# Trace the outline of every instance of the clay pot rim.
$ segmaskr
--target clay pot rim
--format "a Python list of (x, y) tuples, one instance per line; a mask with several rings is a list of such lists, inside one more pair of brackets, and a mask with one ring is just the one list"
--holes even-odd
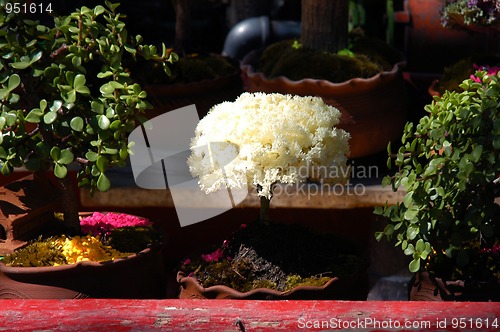
[(339, 280), (338, 277), (333, 277), (322, 286), (299, 286), (287, 291), (280, 291), (267, 288), (258, 288), (242, 293), (228, 286), (222, 285), (216, 285), (205, 288), (202, 286), (196, 278), (187, 276), (183, 271), (178, 271), (176, 279), (178, 284), (182, 286), (189, 284), (193, 285), (200, 294), (209, 294), (226, 293), (232, 298), (236, 299), (249, 298), (256, 294), (268, 295), (268, 296), (284, 298), (291, 297), (294, 293), (302, 291), (323, 291)]
[(385, 80), (396, 76), (400, 73), (402, 68), (406, 66), (407, 62), (403, 60), (394, 64), (391, 70), (381, 72), (369, 78), (353, 78), (340, 83), (335, 83), (322, 79), (317, 79), (307, 78), (297, 81), (291, 80), (285, 76), (280, 76), (270, 79), (265, 76), (262, 72), (255, 71), (253, 64), (253, 60), (262, 52), (262, 48), (258, 50), (254, 50), (248, 53), (243, 59), (240, 66), (242, 71), (249, 77), (267, 81), (271, 83), (281, 83), (293, 86), (298, 86), (302, 84), (307, 84), (333, 88), (350, 87), (356, 86), (367, 87), (371, 87), (374, 82)]

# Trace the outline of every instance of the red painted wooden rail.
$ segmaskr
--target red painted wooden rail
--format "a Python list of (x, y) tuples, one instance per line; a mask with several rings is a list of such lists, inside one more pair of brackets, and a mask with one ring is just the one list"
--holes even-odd
[(149, 331), (159, 330), (170, 331), (267, 331), (281, 330), (291, 331), (363, 329), (365, 331), (400, 331), (404, 330), (421, 331), (435, 330), (444, 331), (498, 331), (500, 327), (500, 303), (416, 302), (376, 301), (357, 302), (347, 301), (264, 301), (242, 300), (104, 300), (87, 299), (83, 300), (0, 300), (0, 331)]

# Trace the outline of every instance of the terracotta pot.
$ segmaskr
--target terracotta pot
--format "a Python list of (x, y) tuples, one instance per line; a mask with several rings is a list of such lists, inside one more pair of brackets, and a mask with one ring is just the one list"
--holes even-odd
[(285, 292), (264, 288), (259, 288), (243, 293), (229, 287), (222, 285), (217, 285), (206, 288), (202, 287), (196, 278), (192, 277), (186, 276), (184, 272), (178, 272), (177, 277), (177, 281), (180, 286), (179, 299), (230, 299), (275, 300), (326, 300), (330, 299), (343, 300), (366, 300), (367, 296), (367, 290), (365, 286), (367, 280), (364, 273), (359, 273), (349, 278), (340, 279), (336, 277), (332, 278), (324, 285), (320, 287), (316, 286), (299, 286)]
[(244, 58), (241, 65), (244, 90), (251, 92), (264, 92), (269, 93), (273, 92), (305, 96), (309, 95), (322, 97), (326, 103), (338, 108), (342, 114), (340, 126), (351, 134), (350, 145), (351, 150), (350, 158), (357, 158), (371, 155), (385, 150), (389, 142), (400, 138), (406, 119), (408, 107), (407, 102), (407, 92), (401, 69), (406, 63), (402, 62), (397, 64), (389, 71), (380, 73), (368, 79), (355, 78), (342, 83), (332, 83), (326, 80), (306, 79), (298, 81), (292, 81), (283, 76), (271, 79), (267, 79), (263, 74), (254, 70), (254, 66), (260, 55), (261, 51), (253, 51)]
[(450, 281), (445, 281), (440, 278), (435, 277), (426, 272), (420, 272), (415, 274), (409, 284), (409, 300), (414, 301), (479, 301), (483, 302), (500, 300), (500, 283), (494, 284), (487, 284), (479, 282), (472, 284), (468, 284), (462, 280)]
[(108, 262), (80, 262), (76, 264), (63, 265), (54, 267), (9, 267), (0, 261), (0, 299), (60, 299), (83, 298), (129, 298), (144, 299), (149, 298), (156, 299), (165, 297), (166, 288), (161, 247), (151, 247), (129, 257)]
[(153, 110), (148, 112), (147, 115), (150, 119), (166, 112), (192, 104), (196, 105), (199, 117), (201, 118), (207, 114), (211, 107), (224, 101), (230, 101), (235, 100), (237, 96), (241, 94), (242, 90), (242, 85), (239, 72), (236, 74), (203, 81), (181, 84), (160, 84), (148, 85), (144, 87), (154, 106)]
[(438, 97), (442, 96), (441, 95), (439, 91), (437, 91), (437, 86), (439, 82), (439, 80), (435, 79), (435, 81), (434, 79), (428, 89), (428, 92), (431, 97), (437, 96)]

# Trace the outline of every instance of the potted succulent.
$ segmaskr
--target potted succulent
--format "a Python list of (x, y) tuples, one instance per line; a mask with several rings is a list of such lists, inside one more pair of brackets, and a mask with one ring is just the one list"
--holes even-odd
[(264, 50), (256, 50), (248, 54), (242, 62), (244, 90), (251, 92), (259, 91), (321, 96), (327, 103), (338, 108), (343, 114), (340, 126), (351, 133), (351, 145), (350, 157), (355, 158), (377, 153), (384, 149), (388, 142), (398, 137), (405, 121), (407, 108), (406, 89), (401, 70), (404, 63), (401, 54), (379, 40), (367, 38), (361, 33), (348, 33), (349, 0), (335, 1), (323, 1), (302, 0), (301, 40), (278, 42), (269, 46)]
[[(156, 47), (142, 44), (140, 35), (130, 39), (116, 4), (108, 1), (94, 8), (82, 7), (67, 16), (54, 16), (52, 27), (45, 26), (7, 5), (7, 1), (1, 1), (0, 30), (1, 59), (0, 88), (1, 109), (0, 120), (0, 162), (2, 175), (10, 175), (16, 167), (22, 167), (35, 174), (34, 192), (23, 186), (25, 197), (14, 195), (20, 206), (25, 205), (29, 216), (30, 200), (34, 201), (50, 192), (50, 184), (55, 183), (62, 199), (62, 217), (65, 235), (82, 235), (76, 193), (71, 180), (73, 166), (78, 167), (76, 178), (79, 187), (88, 187), (92, 191), (107, 191), (111, 184), (105, 172), (112, 167), (125, 165), (131, 146), (127, 141), (128, 134), (145, 119), (144, 112), (152, 106), (146, 100), (147, 95), (138, 84), (131, 80), (128, 67), (138, 55), (160, 63), (166, 71), (175, 58), (164, 46), (162, 55), (158, 54)], [(157, 264), (160, 254), (156, 253), (146, 262)], [(4, 230), (9, 230), (13, 225), (2, 225)], [(4, 276), (7, 272), (5, 265), (1, 263)], [(49, 284), (58, 278), (50, 277)], [(50, 274), (55, 272), (44, 269)], [(25, 270), (19, 274), (29, 273)], [(9, 188), (15, 192), (20, 190)]]
[(500, 300), (500, 266), (499, 261), (500, 227), (499, 183), (500, 167), (498, 155), (500, 149), (499, 74), (489, 75), (484, 71), (477, 71), (472, 79), (465, 79), (460, 86), (462, 92), (446, 91), (442, 97), (434, 97), (434, 101), (425, 107), (428, 114), (415, 125), (408, 123), (405, 127), (401, 146), (394, 155), (389, 147), (388, 166), (394, 165), (398, 168), (394, 176), (385, 178), (384, 183), (392, 185), (394, 190), (403, 190), (407, 193), (400, 204), (375, 209), (375, 213), (386, 217), (390, 220), (384, 230), (376, 234), (378, 241), (384, 237), (395, 238), (397, 244), (411, 260), (409, 270), (414, 273), (417, 281), (411, 285), (411, 299)]
[[(192, 175), (199, 180), (200, 188), (208, 194), (215, 193), (220, 190), (253, 188), (260, 199), (260, 215), (257, 222), (246, 225), (220, 247), (211, 253), (205, 253), (200, 259), (185, 260), (177, 279), (181, 286), (180, 297), (213, 298), (295, 298), (301, 296), (310, 297), (309, 291), (325, 290), (318, 296), (338, 298), (367, 299), (363, 275), (366, 263), (350, 245), (343, 246), (329, 237), (308, 234), (307, 228), (285, 227), (269, 218), (270, 203), (277, 184), (292, 185), (311, 180), (317, 181), (315, 185), (328, 188), (345, 183), (350, 175), (347, 160), (349, 133), (336, 127), (339, 122), (340, 112), (333, 107), (325, 104), (320, 97), (283, 95), (276, 93), (244, 93), (233, 102), (226, 102), (216, 105), (198, 124), (192, 144), (188, 164)], [(303, 289), (287, 289), (285, 284), (303, 283), (305, 278), (310, 278), (307, 272), (320, 277), (321, 284)], [(240, 283), (239, 291), (214, 283), (225, 282)], [(354, 267), (340, 276), (338, 265)], [(283, 286), (273, 290), (259, 288), (279, 285)], [(322, 261), (309, 271), (303, 271), (318, 262)], [(235, 159), (226, 160), (232, 151)], [(205, 146), (211, 146), (210, 153), (206, 153)], [(217, 142), (222, 143), (221, 147), (216, 147)]]

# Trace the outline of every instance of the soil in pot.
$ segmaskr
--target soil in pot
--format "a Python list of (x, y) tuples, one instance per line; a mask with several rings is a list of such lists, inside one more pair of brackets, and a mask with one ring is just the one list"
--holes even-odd
[[(355, 244), (332, 234), (317, 234), (300, 225), (289, 225), (273, 222), (255, 222), (244, 226), (228, 240), (209, 254), (195, 255), (185, 260), (181, 268), (180, 280), (187, 275), (197, 279), (202, 288), (211, 294), (213, 286), (224, 285), (232, 288), (235, 292), (227, 297), (244, 298), (245, 293), (251, 298), (259, 298), (254, 291), (262, 288), (273, 291), (264, 291), (263, 299), (280, 298), (279, 294), (286, 294), (285, 298), (296, 298), (287, 294), (302, 286), (310, 287), (316, 291), (321, 288), (328, 288), (329, 293), (319, 293), (316, 298), (327, 298), (332, 297), (342, 299), (366, 299), (367, 287), (366, 269), (368, 264)], [(338, 284), (332, 283), (332, 279), (339, 280)], [(337, 289), (336, 285), (343, 288), (341, 292)], [(353, 282), (346, 287), (348, 280)], [(181, 298), (183, 285), (181, 281)], [(302, 293), (298, 298), (304, 298)], [(201, 293), (199, 297), (206, 297)], [(309, 299), (310, 294), (304, 296)]]

